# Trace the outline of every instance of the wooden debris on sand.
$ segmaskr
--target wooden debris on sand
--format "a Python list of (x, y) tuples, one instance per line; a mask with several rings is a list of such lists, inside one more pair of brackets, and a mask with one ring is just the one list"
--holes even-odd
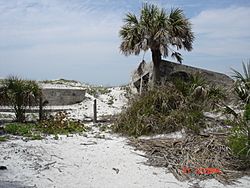
[[(242, 162), (232, 155), (230, 147), (227, 146), (225, 136), (217, 135), (203, 136), (199, 135), (195, 136), (194, 135), (184, 138), (180, 139), (158, 138), (146, 139), (142, 139), (130, 138), (129, 144), (133, 146), (138, 150), (142, 150), (146, 154), (141, 156), (148, 158), (146, 164), (152, 166), (165, 167), (180, 181), (196, 179), (205, 180), (203, 179), (214, 178), (224, 184), (232, 184), (237, 181), (237, 179), (243, 176), (244, 174), (237, 171), (243, 169)], [(212, 174), (211, 169), (215, 169)]]

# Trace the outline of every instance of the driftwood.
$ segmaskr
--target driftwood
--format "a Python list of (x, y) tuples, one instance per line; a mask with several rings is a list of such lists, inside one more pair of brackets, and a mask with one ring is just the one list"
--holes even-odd
[(243, 163), (231, 154), (231, 149), (226, 144), (226, 140), (224, 136), (218, 135), (203, 136), (199, 135), (200, 136), (187, 136), (186, 138), (178, 139), (160, 138), (146, 139), (142, 139), (130, 138), (129, 144), (133, 146), (138, 150), (141, 150), (145, 152), (145, 155), (140, 155), (148, 159), (146, 163), (148, 165), (162, 167), (166, 167), (168, 171), (172, 173), (177, 179), (181, 181), (197, 179), (204, 180), (202, 179), (215, 178), (220, 182), (224, 184), (232, 184), (237, 181), (238, 178), (242, 177), (245, 174), (238, 171), (243, 168), (242, 164)]
[(94, 145), (98, 143), (94, 141), (93, 142), (81, 143), (79, 144), (82, 145)]

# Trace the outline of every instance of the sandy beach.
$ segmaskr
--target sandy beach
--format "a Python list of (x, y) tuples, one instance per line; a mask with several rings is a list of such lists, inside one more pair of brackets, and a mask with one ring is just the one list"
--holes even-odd
[[(144, 164), (147, 160), (141, 151), (137, 150), (128, 144), (128, 138), (117, 134), (109, 133), (108, 130), (104, 131), (100, 130), (100, 126), (104, 125), (109, 126), (109, 124), (102, 124), (87, 123), (86, 125), (93, 128), (83, 136), (77, 134), (71, 135), (60, 135), (57, 141), (52, 136), (48, 136), (41, 140), (29, 140), (24, 137), (9, 135), (9, 139), (5, 142), (0, 142), (0, 166), (6, 166), (8, 170), (0, 170), (0, 187), (13, 188), (35, 187), (40, 188), (64, 188), (69, 187), (76, 188), (80, 187), (85, 188), (97, 188), (101, 187), (112, 188), (139, 188), (143, 187), (146, 188), (155, 187), (159, 188), (186, 187), (201, 187), (208, 188), (215, 187), (219, 188), (230, 187), (250, 187), (250, 177), (246, 176), (242, 178), (234, 185), (224, 185), (213, 179), (203, 181), (193, 180), (182, 182), (178, 181), (166, 168), (149, 166)], [(120, 111), (122, 106), (127, 102), (124, 96), (125, 91), (118, 87), (113, 87), (110, 93), (101, 95), (97, 98), (98, 112), (98, 117), (105, 115), (111, 115)], [(71, 117), (75, 119), (82, 119), (94, 116), (92, 106), (94, 97), (86, 93), (86, 99), (79, 104), (62, 107), (71, 111)], [(106, 102), (111, 98), (115, 102), (111, 105)]]
[(41, 188), (52, 187), (60, 188), (69, 187), (75, 188), (80, 187), (89, 188), (108, 187), (106, 188), (129, 187), (133, 188), (142, 187), (148, 188), (153, 187), (195, 187), (195, 185), (199, 187), (249, 187), (250, 183), (250, 177), (243, 177), (236, 185), (226, 186), (215, 180), (209, 180), (198, 182), (195, 180), (183, 182), (179, 182), (172, 174), (168, 172), (166, 168), (160, 168), (144, 165), (146, 159), (138, 154), (144, 154), (139, 151), (135, 151), (131, 146), (127, 145), (127, 139), (121, 136), (105, 133), (105, 138), (86, 137), (75, 135), (69, 137), (65, 136), (60, 136), (58, 140), (54, 140), (52, 137), (41, 140), (28, 140), (18, 137), (13, 137), (7, 142), (1, 143), (0, 148), (1, 152), (0, 159), (0, 164), (5, 166), (9, 169), (0, 171), (0, 187), (37, 187)]

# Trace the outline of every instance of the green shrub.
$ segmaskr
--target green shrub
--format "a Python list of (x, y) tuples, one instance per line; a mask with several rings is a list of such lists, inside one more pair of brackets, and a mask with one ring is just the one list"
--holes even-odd
[(235, 116), (236, 119), (229, 121), (232, 127), (230, 128), (229, 129), (229, 136), (228, 141), (229, 139), (229, 144), (228, 144), (232, 149), (232, 153), (240, 159), (245, 163), (247, 167), (250, 167), (250, 104), (247, 104), (244, 111), (243, 116), (234, 112)]
[[(91, 130), (91, 127), (86, 126), (77, 120), (70, 119), (68, 116), (69, 116), (69, 112), (58, 112), (54, 115), (50, 115), (50, 118), (46, 120), (43, 120), (37, 123), (27, 124), (9, 124), (5, 126), (5, 131), (11, 134), (23, 136), (28, 137), (32, 139), (42, 139), (41, 133), (42, 134), (53, 134), (55, 135), (60, 134), (64, 134), (66, 135), (76, 133), (81, 133), (85, 131)], [(58, 139), (58, 136), (55, 136), (54, 139)]]
[(234, 121), (233, 126), (229, 131), (229, 136), (228, 141), (229, 139), (229, 144), (228, 144), (232, 149), (232, 153), (240, 159), (245, 163), (247, 167), (250, 167), (250, 129), (249, 122), (242, 120), (240, 122), (236, 123)]
[(66, 134), (77, 133), (89, 130), (91, 129), (90, 127), (86, 126), (77, 120), (70, 119), (69, 116), (70, 112), (62, 111), (64, 112), (59, 111), (61, 112), (58, 112), (54, 115), (50, 115), (49, 119), (41, 121), (38, 124), (37, 122), (37, 126), (43, 133), (52, 134)]
[(137, 95), (131, 98), (127, 108), (123, 110), (123, 112), (115, 117), (115, 122), (112, 127), (113, 131), (117, 132), (121, 132), (130, 135), (136, 136), (152, 134), (157, 133), (167, 133), (176, 131), (181, 129), (185, 127), (190, 130), (197, 132), (195, 126), (198, 126), (197, 122), (200, 118), (202, 114), (201, 112), (195, 110), (197, 104), (194, 105), (190, 104), (186, 97), (183, 96), (171, 83), (166, 86), (161, 86), (157, 89), (146, 92), (141, 95)]
[(233, 154), (243, 161), (247, 168), (249, 168), (250, 166), (250, 60), (246, 65), (242, 62), (244, 76), (238, 71), (234, 69), (230, 68), (233, 72), (232, 78), (233, 76), (236, 80), (233, 86), (235, 96), (236, 96), (235, 102), (237, 103), (238, 110), (242, 110), (243, 108), (244, 112), (243, 115), (240, 113), (235, 113), (237, 112), (228, 106), (225, 106), (225, 111), (226, 113), (234, 116), (234, 119), (230, 121), (227, 121), (231, 124), (231, 128), (229, 130), (229, 146), (231, 146)]
[(180, 130), (183, 128), (187, 131), (195, 134), (199, 133), (201, 129), (206, 127), (203, 118), (204, 120), (203, 112), (211, 110), (215, 106), (222, 101), (226, 99), (226, 94), (223, 89), (214, 85), (208, 86), (199, 72), (198, 72), (193, 75), (188, 75), (188, 80), (186, 81), (179, 77), (173, 77), (171, 82), (169, 81), (163, 85), (155, 86), (153, 90), (146, 91), (139, 95), (137, 94), (129, 98), (127, 106), (122, 112), (114, 117), (114, 124), (111, 129), (115, 132), (120, 132), (124, 134), (136, 136), (152, 134), (168, 133)]

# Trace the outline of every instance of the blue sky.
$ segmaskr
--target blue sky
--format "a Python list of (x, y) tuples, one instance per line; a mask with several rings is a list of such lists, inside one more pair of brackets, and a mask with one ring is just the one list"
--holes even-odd
[[(126, 57), (120, 53), (119, 48), (121, 41), (118, 35), (119, 30), (123, 24), (122, 19), (128, 11), (138, 14), (143, 1), (135, 0), (41, 0), (0, 0), (0, 77), (6, 77), (9, 75), (19, 75), (25, 78), (39, 80), (47, 80), (60, 78), (71, 79), (95, 85), (113, 86), (125, 84), (129, 83), (131, 70), (135, 69), (141, 61), (143, 57), (143, 53), (138, 56), (132, 56)], [(250, 58), (250, 0), (153, 0), (148, 3), (154, 3), (169, 10), (173, 7), (178, 7), (183, 8), (186, 15), (190, 20), (193, 25), (193, 29), (196, 38), (193, 44), (194, 49), (190, 52), (180, 51), (184, 59), (183, 64), (194, 66), (214, 71), (230, 74), (229, 66), (241, 71), (241, 61), (247, 62)], [(151, 61), (151, 54), (149, 50), (145, 55), (145, 61)], [(169, 57), (168, 60), (174, 60)]]

